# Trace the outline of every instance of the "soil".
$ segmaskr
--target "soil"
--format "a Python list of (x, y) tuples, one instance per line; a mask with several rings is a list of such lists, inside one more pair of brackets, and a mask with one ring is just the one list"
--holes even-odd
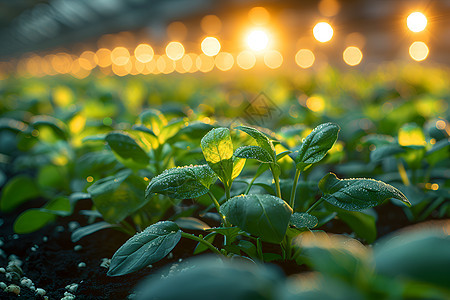
[[(75, 226), (87, 226), (87, 218), (76, 213), (67, 218), (59, 218), (57, 222), (53, 223), (34, 233), (17, 235), (13, 231), (13, 224), (16, 217), (23, 211), (31, 207), (40, 207), (35, 203), (31, 202), (9, 214), (0, 214), (3, 223), (0, 227), (0, 234), (3, 244), (0, 248), (0, 267), (6, 268), (11, 254), (15, 255), (23, 263), (21, 267), (25, 277), (31, 279), (36, 288), (43, 288), (46, 292), (47, 299), (62, 299), (67, 291), (66, 286), (74, 283), (79, 285), (77, 290), (73, 292), (77, 299), (127, 299), (135, 286), (142, 279), (156, 273), (155, 271), (166, 265), (176, 263), (191, 256), (196, 243), (190, 240), (182, 239), (169, 256), (152, 266), (132, 274), (116, 277), (106, 276), (107, 268), (101, 266), (104, 259), (111, 258), (114, 253), (130, 236), (113, 229), (106, 229), (85, 237), (75, 244), (70, 240), (71, 232)], [(410, 224), (400, 207), (388, 202), (376, 208), (379, 214), (379, 219), (377, 223), (379, 237)], [(328, 232), (339, 233), (351, 233), (352, 231), (346, 224), (339, 220), (333, 220), (322, 228)], [(310, 270), (305, 266), (299, 266), (292, 262), (278, 262), (277, 265), (288, 275)], [(27, 287), (21, 286), (19, 298), (30, 299), (44, 299)], [(8, 280), (4, 273), (0, 273), (0, 283), (21, 285), (17, 280)], [(7, 293), (0, 289), (0, 299), (18, 299), (16, 295)], [(270, 250), (271, 245), (264, 245), (265, 251)], [(86, 267), (80, 267), (79, 263), (84, 263)]]

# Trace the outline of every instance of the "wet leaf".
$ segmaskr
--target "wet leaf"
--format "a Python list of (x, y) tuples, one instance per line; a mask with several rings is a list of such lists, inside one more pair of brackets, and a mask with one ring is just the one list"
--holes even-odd
[(286, 202), (281, 199), (274, 196), (268, 195), (251, 194), (238, 196), (232, 198), (222, 205), (221, 211), (228, 221), (251, 234), (262, 238), (265, 242), (280, 243), (284, 237), (288, 226), (292, 210)]
[(136, 162), (145, 166), (149, 163), (149, 158), (147, 154), (128, 133), (124, 132), (115, 131), (110, 133), (106, 135), (105, 140), (109, 145), (113, 151), (121, 157), (125, 159), (131, 159)]
[(307, 213), (301, 213), (295, 212), (297, 213), (292, 214), (290, 218), (290, 224), (298, 228), (302, 228), (306, 227), (310, 229), (315, 228), (318, 224), (318, 219), (314, 216)]
[(394, 187), (379, 180), (361, 178), (351, 179), (346, 179), (342, 180), (337, 178), (335, 174), (329, 173), (320, 180), (319, 184), (319, 188), (324, 194), (322, 198), (326, 201), (345, 210), (354, 211), (360, 211), (364, 209), (376, 206), (380, 204), (387, 199), (394, 198), (403, 202), (408, 206), (412, 205), (410, 203), (404, 194)]
[(325, 123), (316, 127), (303, 141), (299, 150), (293, 153), (290, 157), (293, 157), (296, 164), (296, 168), (302, 171), (306, 169), (313, 164), (318, 162), (323, 159), (326, 154), (330, 150), (337, 139), (338, 135), (340, 129), (338, 125), (333, 123)]
[(235, 152), (234, 154), (236, 157), (248, 159), (255, 159), (263, 163), (273, 163), (273, 159), (271, 155), (267, 151), (262, 148), (258, 146), (242, 146), (244, 147), (239, 147)]
[(198, 197), (207, 193), (210, 185), (214, 183), (217, 178), (215, 174), (208, 165), (200, 165), (196, 166), (188, 166), (172, 168), (164, 171), (163, 173), (153, 178), (147, 187), (146, 192), (146, 199), (154, 193), (161, 193), (177, 199), (189, 199)]
[(181, 238), (181, 231), (176, 223), (169, 221), (165, 221), (156, 223), (148, 227), (142, 232), (138, 233), (132, 237), (121, 246), (112, 257), (110, 266), (107, 275), (110, 276), (120, 276), (134, 272), (160, 260), (170, 253), (177, 244)]
[(271, 159), (270, 158), (271, 163), (276, 161), (276, 156), (274, 147), (272, 141), (265, 135), (261, 132), (254, 128), (249, 127), (245, 126), (239, 126), (235, 128), (242, 131), (243, 131), (252, 137), (256, 142), (258, 146), (267, 152), (267, 153)]
[(114, 224), (111, 224), (107, 222), (103, 221), (99, 222), (82, 227), (78, 228), (74, 230), (71, 236), (71, 241), (75, 243), (82, 239), (84, 237), (94, 233), (101, 230), (109, 228), (117, 228), (118, 226)]
[(10, 180), (3, 188), (0, 203), (0, 209), (5, 212), (9, 212), (28, 200), (35, 198), (41, 194), (38, 187), (36, 181), (29, 177), (24, 175), (18, 175)]
[(228, 186), (230, 186), (232, 181), (233, 165), (233, 146), (229, 129), (225, 128), (215, 128), (208, 132), (201, 140), (201, 147), (205, 158), (208, 164), (211, 168), (218, 176), (221, 181)]

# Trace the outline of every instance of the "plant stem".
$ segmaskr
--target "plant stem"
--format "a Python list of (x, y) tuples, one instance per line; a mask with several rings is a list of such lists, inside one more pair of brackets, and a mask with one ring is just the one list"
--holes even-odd
[(225, 192), (226, 196), (226, 200), (230, 199), (230, 193), (231, 185), (229, 186), (228, 184), (224, 184)]
[(220, 214), (220, 205), (216, 198), (215, 197), (212, 193), (212, 192), (208, 190), (208, 194), (210, 197), (215, 206), (218, 213)]
[(256, 174), (248, 185), (247, 188), (244, 193), (246, 195), (248, 194), (251, 188), (254, 183), (254, 182), (257, 178)]
[(325, 200), (322, 196), (321, 198), (314, 203), (306, 212), (307, 213), (309, 213), (314, 209)]
[(201, 243), (208, 247), (211, 251), (219, 255), (222, 255), (222, 253), (215, 247), (209, 242), (201, 238), (194, 235), (183, 232), (181, 232), (182, 237), (190, 239)]
[(398, 161), (397, 164), (398, 170), (400, 175), (403, 182), (406, 186), (410, 186), (411, 184), (406, 171), (402, 162), (400, 161)]
[(273, 178), (275, 183), (276, 189), (276, 196), (281, 199), (282, 199), (280, 185), (279, 180), (279, 176), (275, 174), (274, 169), (271, 163), (270, 169), (272, 173)]
[(291, 193), (289, 205), (292, 207), (290, 208), (294, 208), (296, 192), (296, 190), (299, 178), (301, 171), (298, 169), (296, 169), (294, 180)]

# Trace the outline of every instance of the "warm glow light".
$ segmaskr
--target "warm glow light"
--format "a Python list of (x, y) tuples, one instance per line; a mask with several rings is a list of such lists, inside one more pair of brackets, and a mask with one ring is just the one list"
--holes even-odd
[(203, 17), (201, 21), (201, 27), (204, 33), (211, 34), (211, 35), (219, 33), (221, 29), (222, 25), (222, 23), (220, 19), (215, 15), (208, 15), (204, 17)]
[(361, 51), (358, 47), (352, 46), (350, 46), (345, 49), (343, 53), (343, 58), (346, 64), (351, 65), (349, 66), (354, 66), (358, 65), (362, 61), (363, 55)]
[(269, 38), (266, 32), (258, 29), (259, 30), (254, 30), (249, 33), (246, 39), (248, 45), (251, 49), (255, 51), (259, 51), (263, 50), (267, 47), (269, 42)]
[(179, 42), (170, 42), (166, 47), (166, 51), (167, 57), (171, 58), (170, 59), (175, 61), (181, 59), (183, 56), (185, 52), (184, 46)]
[(184, 40), (187, 34), (187, 28), (182, 22), (177, 21), (177, 22), (171, 22), (167, 28), (167, 32), (169, 39), (175, 40), (182, 41)]
[(248, 14), (250, 21), (256, 25), (264, 25), (268, 23), (270, 19), (270, 15), (268, 11), (263, 7), (255, 7), (251, 9)]
[(416, 32), (420, 32), (424, 30), (426, 28), (427, 24), (427, 19), (425, 15), (423, 13), (419, 12), (412, 12), (407, 18), (407, 26), (411, 31)]
[(198, 57), (197, 55), (193, 53), (188, 53), (190, 54), (185, 55), (182, 60), (183, 66), (186, 70), (187, 72), (192, 73), (193, 73), (199, 70), (196, 64), (197, 58)]
[(440, 130), (444, 130), (446, 127), (446, 122), (443, 120), (438, 120), (436, 123), (436, 128)]
[(113, 63), (114, 64), (118, 66), (126, 66), (130, 59), (130, 54), (128, 50), (124, 47), (117, 47), (113, 49), (111, 53), (111, 60)]
[(409, 123), (402, 126), (399, 131), (398, 136), (398, 143), (402, 146), (422, 146), (426, 145), (426, 140), (423, 132), (421, 128), (417, 125), (413, 123)]
[(81, 67), (87, 70), (92, 70), (97, 65), (96, 60), (97, 60), (96, 55), (94, 52), (90, 51), (85, 51), (80, 55), (79, 62)]
[(256, 62), (256, 58), (254, 54), (251, 52), (246, 50), (241, 52), (240, 52), (238, 56), (237, 57), (237, 62), (238, 66), (245, 70), (247, 70), (253, 68)]
[(416, 61), (422, 61), (426, 59), (429, 53), (429, 50), (427, 46), (424, 42), (419, 41), (415, 41), (417, 42), (412, 43), (409, 49), (409, 53), (412, 59), (413, 59)]
[(217, 38), (213, 37), (207, 37), (202, 41), (201, 46), (201, 48), (203, 53), (208, 56), (214, 56), (218, 54), (221, 48), (221, 45)]
[(214, 67), (214, 60), (213, 58), (202, 53), (196, 59), (196, 66), (200, 71), (205, 73), (211, 71)]
[(323, 98), (316, 96), (312, 96), (307, 99), (306, 104), (309, 109), (315, 112), (318, 112), (324, 110), (325, 106), (325, 102)]
[(333, 29), (330, 24), (329, 24), (325, 22), (319, 22), (314, 26), (313, 30), (313, 34), (317, 41), (322, 42), (322, 43), (330, 41), (333, 35)]
[(146, 44), (139, 44), (135, 49), (134, 53), (136, 58), (139, 62), (146, 63), (152, 60), (154, 55), (154, 51), (152, 47), (150, 45)]
[(222, 71), (226, 71), (230, 70), (233, 66), (234, 62), (234, 58), (233, 58), (232, 54), (226, 52), (222, 52), (218, 54), (215, 59), (215, 64), (218, 69)]
[(100, 67), (105, 68), (111, 65), (112, 63), (111, 56), (111, 52), (109, 49), (105, 48), (101, 48), (96, 51), (97, 62)]
[(283, 61), (283, 57), (281, 53), (275, 50), (271, 50), (271, 51), (266, 52), (264, 56), (264, 62), (266, 65), (268, 67), (272, 69), (276, 69), (280, 67), (282, 65)]
[(318, 5), (319, 12), (324, 16), (326, 17), (330, 17), (334, 16), (338, 14), (340, 9), (340, 3), (336, 0), (321, 0)]
[(301, 49), (296, 53), (295, 58), (295, 60), (298, 66), (305, 69), (310, 67), (314, 64), (315, 58), (315, 57), (312, 51), (308, 49)]
[(82, 79), (86, 77), (90, 74), (90, 70), (83, 69), (80, 65), (79, 60), (80, 59), (76, 59), (72, 64), (71, 71), (72, 76), (76, 77), (74, 78)]
[(114, 63), (112, 66), (112, 70), (114, 74), (121, 77), (124, 76), (129, 75), (132, 68), (132, 63), (129, 57), (127, 61), (124, 65), (119, 65)]

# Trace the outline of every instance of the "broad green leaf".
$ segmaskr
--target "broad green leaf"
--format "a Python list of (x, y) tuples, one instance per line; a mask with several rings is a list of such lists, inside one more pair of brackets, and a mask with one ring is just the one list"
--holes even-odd
[(118, 223), (131, 214), (146, 204), (148, 200), (144, 200), (144, 193), (146, 182), (141, 178), (135, 175), (129, 170), (124, 170), (117, 173), (116, 175), (107, 177), (97, 181), (86, 190), (91, 194), (91, 196), (96, 208), (102, 215), (105, 220), (110, 223)]
[(356, 211), (360, 211), (364, 209), (376, 206), (380, 204), (387, 199), (394, 198), (404, 202), (407, 206), (411, 205), (406, 196), (394, 187), (379, 180), (361, 178), (353, 179), (346, 179), (342, 180), (337, 178), (335, 174), (329, 173), (322, 178), (319, 183), (319, 188), (324, 194), (322, 198), (326, 201), (345, 210)]
[(239, 126), (235, 128), (243, 131), (251, 136), (258, 143), (256, 144), (268, 153), (271, 159), (271, 163), (276, 161), (276, 156), (274, 147), (272, 141), (265, 135), (261, 132), (254, 128), (249, 127), (245, 126)]
[(233, 169), (231, 179), (233, 180), (237, 177), (238, 177), (244, 167), (246, 160), (246, 159), (241, 158), (237, 157), (233, 157)]
[(314, 216), (307, 213), (300, 213), (296, 212), (291, 215), (290, 220), (290, 224), (298, 228), (302, 228), (306, 227), (310, 229), (315, 228), (318, 224), (318, 219)]
[(14, 232), (20, 234), (30, 233), (35, 231), (43, 227), (49, 223), (55, 220), (57, 216), (66, 216), (71, 214), (71, 208), (69, 199), (62, 197), (55, 199), (51, 201), (42, 208), (33, 208), (26, 211), (21, 214), (17, 218), (14, 223)]
[(167, 142), (172, 143), (178, 140), (184, 136), (189, 139), (200, 139), (212, 129), (214, 128), (212, 125), (201, 122), (194, 122), (190, 123), (186, 126), (182, 128), (172, 137)]
[(370, 160), (375, 162), (394, 155), (405, 152), (406, 151), (402, 147), (397, 144), (389, 144), (387, 145), (383, 145), (376, 148), (370, 153)]
[(192, 230), (198, 230), (205, 231), (203, 230), (208, 229), (212, 228), (209, 225), (202, 221), (198, 219), (191, 217), (181, 217), (177, 219), (176, 218), (175, 223), (181, 228)]
[(448, 233), (449, 222), (445, 222), (424, 226), (422, 229), (410, 230), (403, 233), (387, 237), (380, 241), (374, 248), (374, 254), (376, 269), (377, 272), (386, 276), (403, 278), (430, 284), (448, 290), (450, 278), (450, 239)]
[(152, 130), (153, 133), (157, 136), (159, 136), (164, 126), (166, 126), (168, 122), (167, 121), (164, 115), (159, 111), (155, 109), (148, 109), (140, 114), (139, 116), (139, 120), (141, 124)]
[(181, 238), (181, 231), (176, 223), (169, 221), (162, 221), (154, 224), (148, 227), (142, 232), (136, 234), (127, 241), (116, 251), (111, 260), (111, 263), (107, 275), (110, 276), (120, 276), (134, 272), (160, 260), (170, 253), (177, 244)]
[(113, 151), (121, 157), (125, 159), (131, 159), (136, 162), (140, 164), (147, 165), (149, 162), (149, 158), (147, 154), (128, 133), (124, 132), (115, 131), (110, 133), (106, 135), (105, 140), (109, 145)]
[(359, 237), (364, 239), (368, 243), (373, 243), (377, 237), (376, 220), (374, 216), (366, 214), (361, 212), (345, 211), (340, 211), (338, 214), (339, 218), (347, 224), (355, 233)]
[(166, 170), (161, 174), (153, 178), (152, 179), (146, 189), (146, 199), (153, 193), (161, 193), (177, 199), (189, 199), (198, 197), (207, 193), (210, 185), (216, 181), (216, 175), (208, 165), (202, 165), (194, 166), (177, 167)]
[(23, 175), (18, 175), (10, 180), (2, 189), (2, 194), (0, 202), (0, 209), (5, 212), (9, 212), (28, 200), (35, 198), (41, 194), (35, 180), (27, 176)]
[(430, 150), (426, 152), (426, 160), (433, 166), (434, 166), (439, 162), (448, 159), (450, 151), (450, 140), (449, 138), (437, 141)]
[(20, 133), (25, 131), (28, 129), (28, 125), (24, 123), (21, 121), (10, 118), (0, 118), (0, 130), (5, 130), (3, 129), (9, 130), (15, 133)]
[(201, 147), (205, 158), (208, 164), (211, 168), (218, 176), (219, 178), (225, 185), (230, 186), (232, 181), (233, 165), (233, 146), (229, 129), (225, 128), (215, 128), (208, 132), (201, 140)]
[(289, 223), (292, 210), (286, 202), (279, 198), (269, 195), (250, 194), (233, 197), (221, 206), (221, 211), (228, 221), (233, 224), (255, 236), (261, 237), (263, 241), (274, 243), (280, 243), (284, 237)]
[(377, 147), (383, 146), (386, 145), (396, 144), (396, 143), (395, 139), (391, 136), (387, 135), (374, 134), (370, 134), (365, 136), (361, 139), (362, 144), (366, 146), (368, 146), (372, 144)]
[(74, 230), (71, 236), (71, 241), (75, 243), (82, 239), (84, 237), (101, 230), (109, 228), (117, 228), (118, 226), (114, 224), (111, 224), (107, 222), (103, 221), (99, 222), (82, 227), (78, 228)]
[(222, 260), (216, 257), (199, 257), (189, 261), (178, 271), (172, 271), (170, 276), (161, 281), (161, 277), (169, 272), (168, 267), (153, 276), (151, 276), (139, 285), (136, 292), (137, 300), (152, 299), (164, 300), (179, 299), (199, 299), (236, 300), (269, 300), (280, 299), (279, 291), (283, 288), (283, 275), (274, 268), (241, 260), (231, 261), (227, 259)]
[(318, 162), (323, 159), (326, 154), (332, 147), (335, 142), (336, 142), (338, 135), (340, 129), (338, 125), (333, 123), (325, 123), (316, 127), (303, 141), (299, 150), (295, 152), (294, 156), (294, 160), (296, 164), (296, 168), (302, 171), (306, 169), (311, 165)]
[(271, 156), (269, 152), (258, 146), (244, 146), (237, 148), (234, 154), (236, 157), (248, 159), (255, 159), (263, 163), (273, 163), (273, 157)]
[(51, 116), (43, 115), (36, 115), (38, 116), (33, 116), (30, 121), (30, 125), (36, 128), (39, 128), (43, 126), (47, 126), (51, 128), (57, 136), (58, 136), (63, 139), (66, 139), (68, 135), (67, 132), (68, 132), (67, 127), (64, 122)]
[(136, 125), (136, 124), (132, 126), (133, 131), (134, 130), (143, 132), (151, 135), (155, 137), (156, 137), (155, 133), (150, 129), (147, 127), (143, 125)]

